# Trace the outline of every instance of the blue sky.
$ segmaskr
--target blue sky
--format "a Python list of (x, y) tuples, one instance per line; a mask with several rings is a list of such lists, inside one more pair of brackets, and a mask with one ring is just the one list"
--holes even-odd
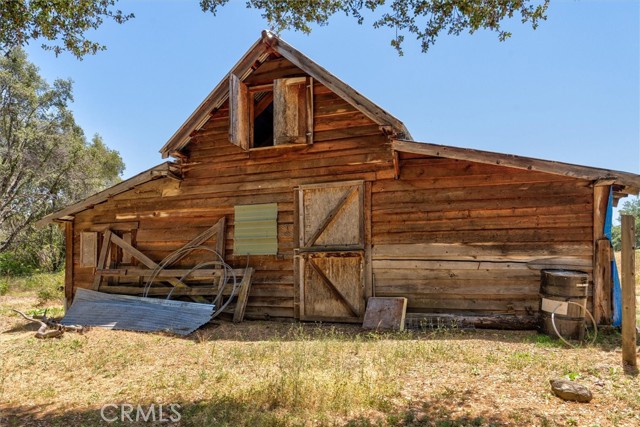
[[(408, 35), (404, 56), (400, 57), (388, 43), (395, 33), (385, 29), (375, 30), (366, 22), (361, 27), (352, 19), (337, 15), (327, 27), (314, 28), (310, 36), (288, 31), (280, 36), (404, 122), (416, 140), (434, 143), (511, 153), (640, 173), (640, 2), (632, 0), (621, 1), (553, 0), (547, 18), (536, 31), (516, 20), (507, 24), (514, 35), (504, 43), (499, 42), (495, 33), (484, 32), (456, 37), (443, 35), (429, 52), (423, 55)], [(74, 79), (75, 101), (71, 109), (88, 136), (98, 132), (109, 146), (120, 152), (127, 166), (125, 178), (162, 162), (158, 151), (224, 75), (268, 26), (256, 11), (244, 8), (244, 1), (233, 0), (216, 16), (201, 12), (196, 1), (119, 1), (118, 7), (137, 16), (123, 25), (108, 23), (91, 35), (109, 48), (80, 62), (67, 53), (57, 58), (50, 52), (42, 51), (36, 42), (26, 49), (49, 82), (58, 77)]]

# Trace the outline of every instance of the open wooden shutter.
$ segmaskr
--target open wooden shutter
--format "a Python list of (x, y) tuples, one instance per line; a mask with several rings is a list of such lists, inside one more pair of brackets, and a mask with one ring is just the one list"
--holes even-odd
[(96, 267), (98, 247), (97, 234), (96, 232), (80, 232), (80, 265), (83, 267)]
[(313, 132), (312, 89), (313, 85), (311, 79), (304, 77), (294, 78), (278, 79), (274, 80), (274, 145), (293, 144), (309, 144), (313, 142)]
[(249, 99), (247, 86), (234, 74), (230, 74), (229, 107), (229, 116), (230, 120), (229, 135), (230, 142), (245, 150), (250, 149), (250, 129), (251, 121), (249, 115)]

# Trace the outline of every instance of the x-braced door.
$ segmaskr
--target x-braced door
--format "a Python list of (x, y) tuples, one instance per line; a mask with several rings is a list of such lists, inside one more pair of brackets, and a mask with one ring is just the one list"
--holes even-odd
[(305, 320), (356, 322), (362, 320), (365, 307), (364, 277), (366, 250), (364, 203), (364, 183), (360, 181), (307, 185), (299, 187), (297, 210), (299, 227), (297, 256), (300, 291), (300, 319)]

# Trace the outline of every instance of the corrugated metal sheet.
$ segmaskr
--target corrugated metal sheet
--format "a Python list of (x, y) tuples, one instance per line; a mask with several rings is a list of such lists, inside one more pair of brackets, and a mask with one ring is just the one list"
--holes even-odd
[(182, 335), (188, 335), (210, 320), (214, 311), (214, 305), (197, 303), (101, 293), (86, 289), (78, 288), (73, 303), (60, 323), (64, 325), (76, 325), (100, 327), (110, 329), (115, 329), (150, 332), (167, 331)]
[(243, 205), (235, 206), (234, 231), (234, 254), (239, 255), (270, 255), (277, 254), (277, 203), (269, 204)]

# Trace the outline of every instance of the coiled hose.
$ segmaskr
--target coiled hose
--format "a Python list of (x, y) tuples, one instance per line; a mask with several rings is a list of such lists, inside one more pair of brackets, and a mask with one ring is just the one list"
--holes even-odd
[[(216, 309), (212, 316), (212, 319), (218, 316), (221, 312), (225, 310), (238, 290), (239, 285), (233, 268), (225, 262), (222, 256), (216, 251), (208, 247), (200, 245), (194, 246), (186, 246), (172, 253), (163, 259), (154, 269), (143, 290), (143, 296), (148, 297), (149, 291), (152, 285), (155, 281), (160, 273), (177, 259), (181, 259), (196, 250), (202, 250), (210, 252), (214, 254), (217, 260), (203, 262), (198, 264), (190, 269), (178, 280), (182, 283), (193, 271), (206, 267), (220, 267), (222, 270), (222, 276), (218, 291), (212, 303)], [(230, 278), (232, 281), (232, 288), (231, 295), (222, 304), (223, 298), (223, 292)], [(167, 295), (166, 299), (170, 299), (175, 287)], [(214, 282), (213, 286), (217, 285)]]
[[(594, 317), (586, 308), (586, 304), (582, 305), (572, 301), (565, 301), (569, 304), (572, 304), (582, 308), (588, 315), (594, 327), (594, 335), (590, 343), (592, 346), (595, 342), (598, 334), (598, 330), (596, 322)], [(571, 343), (563, 337), (558, 330), (555, 321), (555, 316), (557, 309), (562, 305), (558, 304), (551, 313), (551, 320), (553, 328), (556, 334), (560, 339), (564, 343), (570, 347), (577, 348), (577, 346)]]

